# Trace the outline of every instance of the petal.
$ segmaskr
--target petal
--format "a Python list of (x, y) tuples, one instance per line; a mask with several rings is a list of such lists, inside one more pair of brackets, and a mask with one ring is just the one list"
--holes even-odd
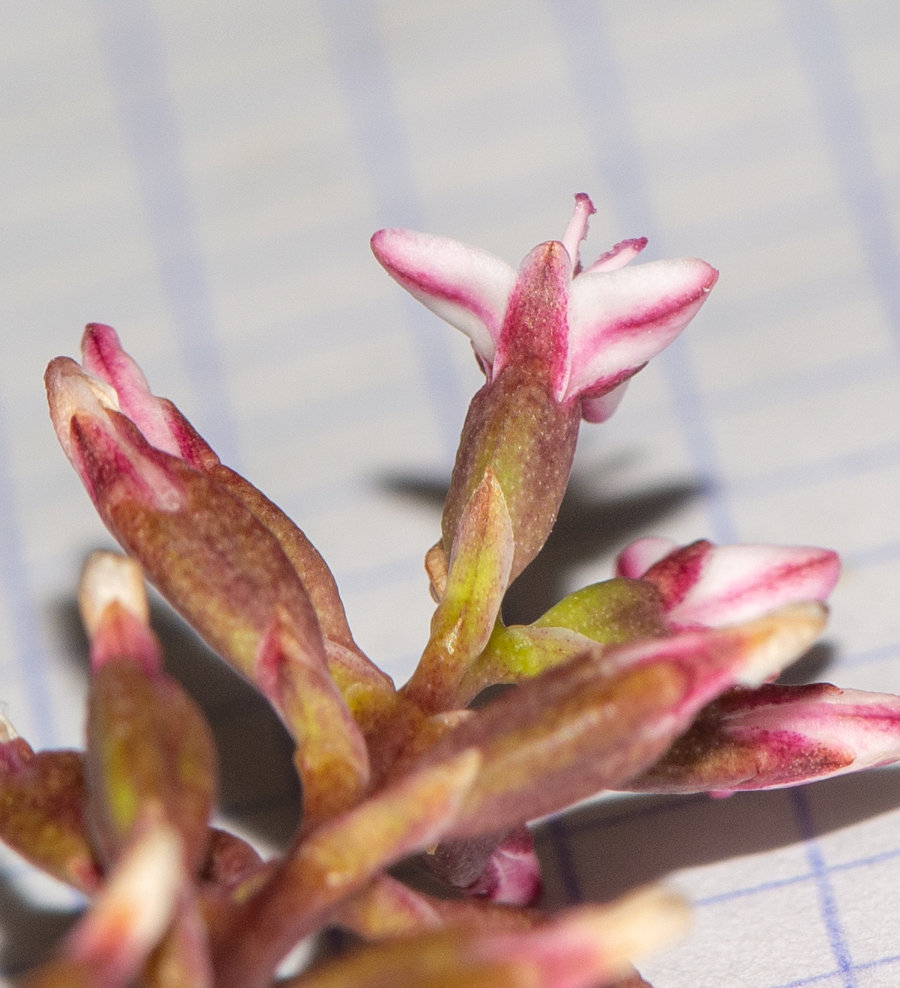
[(629, 239), (619, 242), (603, 254), (583, 272), (607, 272), (617, 270), (624, 267), (640, 253), (647, 245), (647, 237)]
[(568, 313), (570, 288), (572, 284), (573, 266), (569, 253), (560, 241), (548, 241), (533, 248), (520, 265), (514, 290), (510, 296), (499, 342), (492, 376), (495, 380), (506, 364), (515, 364), (526, 368), (530, 377), (539, 381), (544, 375), (548, 379), (555, 400), (561, 403), (566, 394), (569, 375), (569, 336)]
[(465, 890), (467, 894), (496, 902), (524, 906), (534, 904), (542, 892), (541, 868), (534, 849), (534, 840), (529, 830), (523, 826), (513, 830), (492, 854), (482, 875)]
[(509, 298), (516, 281), (516, 273), (510, 265), (489, 253), (453, 240), (403, 229), (392, 228), (379, 231), (370, 239), (373, 253), (389, 274), (415, 297), (439, 316), (470, 337), (477, 356), (491, 364), (493, 360)]
[(581, 407), (583, 420), (593, 423), (601, 423), (610, 418), (617, 408), (624, 396), (629, 381), (625, 380), (604, 394), (594, 398), (586, 397), (582, 399)]
[[(821, 548), (760, 545), (715, 546), (703, 556), (697, 579), (677, 603), (668, 610), (668, 619), (675, 624), (718, 626), (748, 620), (790, 603), (806, 600), (824, 600), (833, 588), (839, 575), (840, 563), (836, 553)], [(650, 569), (645, 578), (654, 580), (654, 570)]]
[(699, 309), (717, 279), (717, 271), (704, 262), (695, 258), (654, 262), (611, 272), (586, 272), (575, 278), (572, 284), (569, 311), (571, 371), (566, 395), (573, 396), (596, 388), (596, 397), (620, 383), (668, 345), (682, 330)]
[(114, 329), (106, 325), (96, 323), (87, 325), (82, 341), (83, 365), (87, 371), (111, 386), (116, 392), (120, 409), (137, 424), (143, 434), (152, 445), (173, 455), (180, 456), (179, 446), (169, 427), (158, 400), (151, 392), (146, 378), (138, 365), (121, 347), (119, 339)]
[(656, 536), (649, 536), (633, 542), (620, 553), (616, 561), (616, 576), (636, 579), (641, 579), (651, 566), (676, 549), (677, 543), (673, 540)]

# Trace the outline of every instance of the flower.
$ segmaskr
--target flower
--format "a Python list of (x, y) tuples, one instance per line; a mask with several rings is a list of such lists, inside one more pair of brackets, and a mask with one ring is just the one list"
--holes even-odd
[(548, 376), (554, 399), (561, 404), (580, 402), (582, 417), (596, 423), (611, 416), (627, 381), (679, 334), (700, 308), (717, 279), (718, 271), (697, 258), (660, 261), (625, 268), (646, 247), (646, 238), (623, 240), (583, 270), (579, 257), (579, 243), (586, 237), (589, 217), (596, 209), (584, 192), (575, 197), (575, 210), (561, 241), (544, 242), (528, 254), (517, 272), (502, 260), (486, 252), (448, 239), (401, 229), (384, 229), (372, 236), (372, 251), (391, 276), (427, 307), (470, 337), (477, 357), (489, 381), (496, 381), (508, 364), (525, 361), (537, 363)]
[(649, 537), (633, 542), (618, 556), (617, 576), (648, 581), (660, 592), (667, 622), (674, 628), (702, 626), (718, 627), (754, 619), (790, 603), (814, 600), (823, 602), (834, 587), (840, 572), (839, 556), (833, 551), (814, 547), (749, 544), (718, 546), (703, 539), (682, 547), (668, 539)]
[(450, 555), (465, 506), (490, 467), (499, 484), (510, 514), (516, 546), (510, 581), (536, 556), (553, 525), (571, 471), (580, 420), (603, 421), (614, 411), (628, 379), (674, 339), (699, 309), (716, 280), (717, 272), (702, 260), (686, 259), (624, 267), (645, 247), (646, 239), (622, 241), (583, 271), (578, 252), (594, 207), (586, 194), (578, 194), (573, 216), (561, 241), (544, 242), (527, 255), (518, 271), (487, 252), (444, 238), (398, 229), (382, 229), (371, 238), (373, 253), (389, 274), (423, 303), (469, 336), (488, 381), (471, 403), (463, 429), (442, 521), (443, 549)]
[(691, 727), (652, 768), (627, 783), (627, 790), (681, 793), (707, 791), (720, 797), (735, 791), (782, 788), (870, 768), (896, 764), (900, 759), (900, 697), (841, 688), (824, 683), (797, 686), (768, 683), (754, 690), (735, 687), (707, 706)]

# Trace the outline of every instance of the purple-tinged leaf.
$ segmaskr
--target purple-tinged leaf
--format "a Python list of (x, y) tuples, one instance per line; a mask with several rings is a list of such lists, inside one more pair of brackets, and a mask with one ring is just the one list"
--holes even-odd
[(212, 735), (198, 707), (175, 681), (160, 673), (149, 676), (136, 661), (124, 658), (104, 663), (93, 671), (90, 687), (86, 768), (89, 821), (100, 852), (107, 863), (114, 862), (134, 836), (162, 818), (180, 834), (189, 873), (198, 870), (206, 855), (209, 817), (214, 804), (216, 788), (216, 761)]
[(31, 974), (25, 981), (25, 988), (123, 988), (131, 983), (163, 936), (176, 910), (184, 880), (180, 840), (173, 830), (160, 824), (146, 832), (127, 848), (97, 899), (64, 940), (58, 957)]
[(250, 483), (220, 462), (218, 457), (173, 403), (153, 395), (140, 368), (122, 348), (117, 335), (111, 327), (92, 323), (86, 329), (81, 343), (85, 370), (113, 389), (120, 409), (138, 428), (151, 445), (180, 458), (197, 470), (212, 477), (237, 497), (274, 536), (294, 568), (308, 594), (321, 626), (329, 667), (343, 693), (355, 700), (361, 714), (366, 701), (373, 703), (393, 692), (392, 682), (362, 652), (353, 639), (333, 576), (321, 556), (299, 528), (275, 505)]
[(773, 615), (732, 628), (683, 632), (671, 637), (603, 648), (598, 646), (503, 695), (450, 732), (423, 757), (422, 764), (436, 764), (462, 750), (479, 749), (484, 762), (447, 837), (469, 837), (492, 833), (558, 810), (607, 788), (617, 788), (660, 758), (675, 738), (686, 730), (700, 709), (736, 682), (759, 683), (777, 672), (810, 646), (825, 624), (823, 606), (812, 603), (787, 607)]
[(84, 815), (85, 793), (82, 755), (78, 752), (65, 750), (34, 753), (30, 746), (17, 734), (8, 720), (0, 713), (0, 839), (41, 870), (87, 894), (95, 893), (101, 883), (101, 867), (88, 836)]
[(430, 639), (412, 678), (403, 689), (404, 696), (429, 713), (455, 706), (455, 693), (468, 668), (482, 652), (490, 637), (507, 587), (514, 553), (512, 524), (502, 490), (489, 466), (482, 480), (471, 496), (458, 525), (442, 597), (432, 619)]
[(219, 988), (260, 988), (267, 983), (278, 963), (305, 936), (314, 931), (343, 899), (361, 890), (375, 875), (400, 859), (436, 844), (452, 825), (481, 762), (477, 752), (466, 751), (437, 765), (419, 771), (384, 789), (355, 808), (325, 824), (308, 836), (259, 888), (253, 878), (247, 896), (236, 890), (239, 904), (229, 922), (215, 932), (214, 959)]
[(643, 890), (608, 906), (588, 906), (568, 911), (551, 920), (528, 929), (505, 931), (464, 926), (387, 941), (322, 965), (298, 977), (281, 983), (281, 988), (436, 988), (602, 988), (633, 972), (629, 960), (656, 950), (681, 935), (687, 924), (687, 906), (674, 895), (656, 890)]
[[(149, 578), (215, 650), (264, 691), (275, 683), (285, 687), (269, 696), (302, 749), (301, 762), (316, 763), (316, 746), (327, 748), (327, 758), (334, 753), (333, 733), (339, 726), (345, 749), (350, 753), (343, 779), (353, 777), (365, 752), (364, 740), (336, 686), (327, 679), (325, 651), (317, 619), (305, 587), (273, 534), (242, 501), (211, 476), (193, 469), (186, 461), (150, 446), (134, 424), (117, 409), (106, 384), (88, 375), (70, 359), (59, 358), (48, 367), (47, 384), (52, 415), (61, 443), (79, 472), (104, 522), (123, 547), (139, 560)], [(302, 682), (318, 682), (317, 705), (278, 706), (280, 701), (297, 693)], [(342, 805), (350, 805), (366, 782), (365, 776), (353, 778)], [(272, 675), (272, 654), (280, 655), (277, 677)], [(291, 689), (284, 684), (295, 674), (297, 682)]]

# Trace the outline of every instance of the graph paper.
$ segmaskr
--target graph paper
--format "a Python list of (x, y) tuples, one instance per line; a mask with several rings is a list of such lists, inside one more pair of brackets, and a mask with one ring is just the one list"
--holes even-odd
[[(538, 242), (561, 237), (575, 192), (588, 191), (598, 206), (584, 255), (589, 260), (623, 237), (648, 236), (647, 258), (698, 255), (721, 270), (719, 285), (683, 338), (637, 377), (612, 421), (583, 428), (571, 491), (546, 562), (514, 587), (509, 615), (529, 621), (567, 590), (609, 575), (612, 555), (638, 535), (823, 545), (839, 550), (845, 564), (825, 639), (791, 674), (795, 683), (821, 678), (849, 687), (900, 692), (900, 6), (891, 0), (632, 0), (626, 4), (583, 0), (40, 0), (3, 3), (2, 98), (0, 102), (0, 693), (7, 715), (35, 748), (82, 745), (86, 665), (73, 594), (86, 552), (111, 543), (53, 438), (40, 379), (50, 357), (76, 353), (84, 322), (112, 323), (159, 393), (173, 398), (220, 454), (295, 518), (332, 565), (360, 645), (400, 682), (411, 672), (432, 612), (421, 560), (438, 531), (440, 505), (466, 406), (480, 379), (467, 342), (405, 296), (371, 259), (367, 238), (382, 225), (413, 227), (479, 245), (515, 264)], [(875, 988), (900, 982), (900, 775), (884, 770), (798, 789), (728, 798), (612, 798), (578, 808), (537, 828), (551, 904), (608, 898), (637, 883), (666, 878), (695, 902), (695, 924), (687, 940), (643, 965), (656, 988)], [(222, 754), (224, 814), (264, 847), (285, 838), (297, 804), (285, 739), (262, 706), (158, 602), (153, 613), (172, 665), (212, 718)], [(74, 896), (6, 853), (0, 874), (0, 966), (8, 979), (43, 956), (80, 907)], [(262, 746), (271, 768), (261, 774), (252, 757)]]

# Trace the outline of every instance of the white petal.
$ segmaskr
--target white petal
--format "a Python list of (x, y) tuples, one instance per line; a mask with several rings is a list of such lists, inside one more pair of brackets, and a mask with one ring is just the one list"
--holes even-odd
[(493, 360), (510, 294), (516, 282), (516, 271), (504, 261), (489, 253), (453, 240), (403, 229), (384, 229), (373, 235), (371, 243), (373, 253), (389, 274), (415, 297), (439, 316), (469, 336), (478, 355), (490, 364)]
[(835, 553), (823, 548), (745, 544), (715, 547), (705, 558), (700, 577), (683, 598), (666, 616), (674, 624), (718, 626), (749, 620), (791, 603), (808, 600), (824, 600), (833, 588), (839, 573), (839, 562)]
[(677, 543), (673, 540), (658, 536), (647, 536), (628, 545), (618, 556), (616, 562), (616, 576), (639, 579), (655, 564), (677, 548)]
[(636, 370), (668, 345), (681, 331), (699, 309), (716, 280), (717, 271), (697, 258), (653, 262), (608, 272), (584, 272), (573, 280), (569, 309), (571, 371), (567, 394), (573, 395), (608, 382), (612, 386), (624, 373)]
[(628, 381), (626, 380), (601, 396), (594, 398), (583, 398), (582, 403), (582, 417), (587, 421), (593, 423), (601, 423), (610, 418), (620, 404), (628, 385)]

